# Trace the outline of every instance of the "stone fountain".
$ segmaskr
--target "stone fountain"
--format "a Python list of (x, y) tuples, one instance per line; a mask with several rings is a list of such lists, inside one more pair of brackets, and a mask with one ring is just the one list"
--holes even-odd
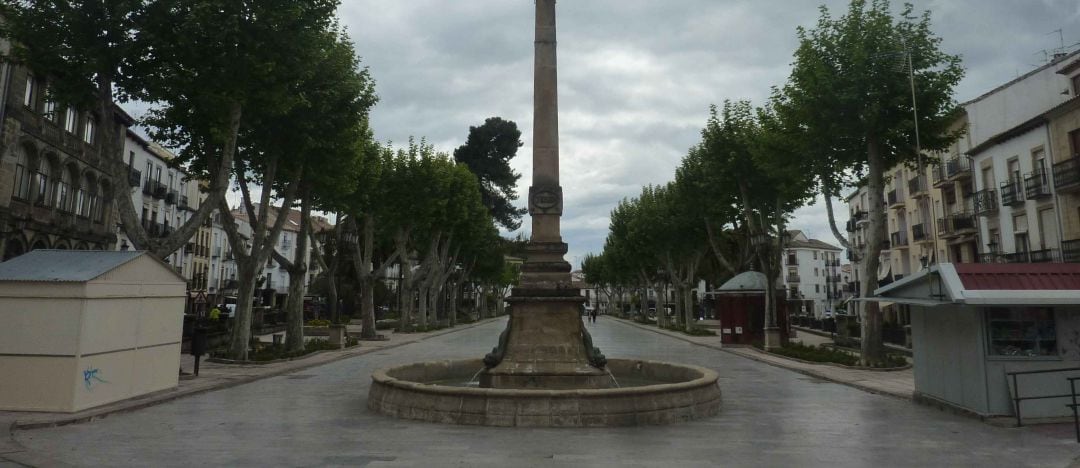
[[(559, 180), (559, 156), (555, 0), (536, 0), (534, 87), (533, 176), (527, 199), (533, 227), (520, 283), (508, 299), (512, 306), (509, 321), (492, 352), (482, 359), (426, 362), (375, 371), (367, 405), (373, 411), (398, 417), (448, 423), (505, 426), (598, 426), (659, 424), (717, 415), (721, 401), (716, 372), (699, 367), (649, 361), (608, 359), (594, 346), (581, 318), (581, 307), (585, 300), (571, 284), (571, 265), (563, 259), (568, 250), (559, 233), (564, 200)], [(478, 389), (466, 385), (477, 378)]]

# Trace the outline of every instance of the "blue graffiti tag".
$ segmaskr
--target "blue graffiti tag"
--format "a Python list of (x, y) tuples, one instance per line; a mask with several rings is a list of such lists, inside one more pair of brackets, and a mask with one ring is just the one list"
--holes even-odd
[(83, 371), (84, 383), (87, 390), (91, 390), (95, 380), (96, 381), (102, 383), (109, 383), (98, 376), (99, 369), (95, 368), (93, 369), (88, 369)]

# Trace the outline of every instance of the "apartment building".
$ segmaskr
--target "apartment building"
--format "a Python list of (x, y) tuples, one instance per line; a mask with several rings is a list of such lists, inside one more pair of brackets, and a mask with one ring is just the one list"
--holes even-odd
[(1080, 238), (1080, 203), (1075, 192), (1078, 184), (1076, 154), (1080, 143), (1077, 94), (1080, 90), (1080, 52), (1058, 55), (1049, 63), (964, 104), (970, 148), (965, 157), (960, 155), (938, 168), (945, 178), (957, 167), (957, 193), (973, 192), (946, 220), (946, 234), (972, 239), (970, 247), (950, 248), (950, 260), (957, 262), (987, 262), (1010, 263), (1079, 261), (1077, 249)]
[[(130, 195), (141, 224), (151, 237), (167, 237), (188, 220), (196, 208), (191, 202), (191, 192), (197, 185), (197, 181), (189, 181), (187, 173), (181, 169), (170, 165), (175, 156), (170, 152), (156, 143), (146, 140), (129, 129), (125, 135), (124, 153), (129, 172)], [(193, 240), (163, 259), (190, 282), (195, 274), (194, 262), (195, 244)], [(127, 250), (132, 244), (121, 226), (117, 225), (117, 250)]]
[[(281, 303), (287, 294), (290, 282), (294, 280), (284, 266), (272, 258), (269, 258), (258, 276), (263, 279), (259, 288), (263, 305)], [(297, 253), (299, 236), (304, 235), (300, 230), (301, 216), (299, 210), (290, 210), (276, 245), (277, 252), (292, 262)], [(221, 271), (220, 278), (227, 282), (222, 287), (223, 292), (227, 293), (230, 286), (235, 287), (236, 271), (235, 261), (229, 253), (221, 263)], [(303, 280), (308, 287), (320, 272), (319, 265), (311, 257), (311, 248), (313, 239), (309, 239), (308, 248), (302, 255), (309, 267)], [(238, 224), (238, 230), (244, 238), (250, 239), (252, 233), (246, 212), (236, 209), (232, 213)], [(325, 217), (311, 215), (312, 232), (316, 235), (324, 231), (332, 231), (333, 227)], [(270, 225), (280, 214), (280, 209), (272, 206), (269, 218)], [(228, 243), (223, 228), (220, 238)], [(257, 214), (261, 208), (257, 203), (254, 207)]]
[(801, 231), (792, 230), (788, 232), (789, 239), (785, 245), (785, 249), (782, 259), (781, 281), (790, 301), (801, 301), (801, 308), (792, 312), (793, 314), (814, 316), (819, 318), (831, 313), (842, 298), (842, 284), (840, 259), (843, 249), (816, 239), (810, 239)]

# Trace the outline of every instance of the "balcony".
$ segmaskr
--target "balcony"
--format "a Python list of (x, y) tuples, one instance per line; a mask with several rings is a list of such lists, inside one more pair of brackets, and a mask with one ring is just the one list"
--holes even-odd
[(1024, 186), (1026, 199), (1031, 200), (1036, 200), (1042, 198), (1052, 196), (1048, 175), (1045, 171), (1034, 171), (1024, 176)]
[(839, 259), (835, 259), (831, 260), (826, 259), (824, 262), (826, 267), (839, 267), (840, 265), (840, 261)]
[(141, 171), (132, 168), (129, 166), (127, 167), (128, 177), (128, 182), (130, 187), (139, 187), (141, 182)]
[(908, 180), (908, 192), (911, 197), (914, 198), (929, 196), (929, 192), (927, 186), (926, 176), (921, 175)]
[(887, 193), (887, 206), (894, 209), (897, 208), (904, 208), (904, 200), (902, 194), (899, 189), (895, 189)]
[(1061, 244), (1062, 260), (1065, 262), (1080, 262), (1080, 239), (1074, 239), (1076, 240), (1063, 241)]
[(1002, 206), (1013, 206), (1022, 205), (1024, 202), (1024, 192), (1022, 189), (1020, 180), (1012, 180), (1000, 184), (1000, 193)]
[(796, 274), (792, 275), (793, 274), (788, 274), (786, 277), (786, 282), (790, 284), (796, 283), (800, 283), (800, 276)]
[(218, 246), (219, 247), (214, 247), (211, 251), (211, 256), (214, 257), (221, 257), (222, 247)]
[(167, 192), (167, 188), (159, 182), (151, 180), (147, 180), (144, 185), (143, 192), (145, 194), (150, 195), (154, 198), (159, 199), (165, 198)]
[(1080, 189), (1080, 154), (1074, 154), (1072, 157), (1063, 161), (1053, 165), (1053, 175), (1055, 188), (1059, 191), (1072, 191)]
[(931, 240), (928, 234), (929, 230), (925, 224), (916, 224), (912, 226), (912, 238), (914, 242), (925, 242)]
[(989, 215), (997, 212), (998, 208), (996, 193), (996, 191), (992, 189), (987, 189), (976, 192), (973, 196), (974, 200), (973, 199), (974, 215)]
[(1034, 251), (1024, 252), (1008, 253), (1000, 255), (1000, 261), (1003, 263), (1049, 263), (1057, 261), (1058, 255), (1056, 249), (1043, 249)]
[(977, 227), (976, 219), (973, 214), (969, 213), (956, 213), (938, 219), (938, 230), (940, 235), (944, 237), (953, 237), (976, 232)]
[(985, 253), (979, 254), (979, 263), (1003, 263), (1003, 260), (1000, 255), (994, 252)]
[(174, 205), (177, 203), (178, 199), (178, 193), (174, 191), (168, 191), (165, 197), (165, 203), (170, 205)]
[(945, 165), (945, 177), (950, 180), (959, 180), (969, 178), (972, 172), (972, 164), (971, 159), (965, 156), (959, 156), (948, 160)]
[(179, 200), (178, 207), (181, 209), (185, 209), (185, 210), (189, 208), (189, 197), (186, 195), (180, 195)]
[(907, 235), (906, 231), (899, 231), (891, 233), (890, 238), (890, 242), (894, 248), (905, 248), (908, 246), (908, 242)]
[(932, 183), (934, 188), (939, 188), (944, 185), (947, 180), (944, 175), (945, 171), (944, 166), (935, 166), (932, 171)]

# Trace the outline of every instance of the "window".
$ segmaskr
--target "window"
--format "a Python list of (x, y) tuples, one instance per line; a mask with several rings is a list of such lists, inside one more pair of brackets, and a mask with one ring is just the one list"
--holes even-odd
[(50, 191), (49, 188), (50, 168), (46, 160), (43, 157), (39, 163), (38, 170), (36, 174), (37, 184), (37, 197), (36, 202), (42, 204), (48, 204)]
[(63, 211), (69, 211), (70, 199), (71, 181), (69, 171), (64, 170), (56, 184), (55, 205), (58, 208)]
[(818, 253), (817, 251), (813, 251), (813, 258), (814, 260), (818, 260)]
[(30, 183), (29, 164), (28, 156), (25, 148), (21, 147), (17, 147), (17, 155), (15, 177), (13, 191), (13, 196), (25, 200), (29, 198)]
[(43, 115), (47, 120), (55, 122), (57, 118), (56, 102), (47, 96), (45, 102)]
[(78, 188), (76, 196), (74, 210), (77, 215), (83, 217), (87, 216), (86, 212), (87, 194), (84, 182), (84, 186)]
[(78, 118), (77, 111), (71, 108), (67, 108), (65, 115), (65, 123), (64, 127), (67, 132), (74, 134), (76, 131), (76, 126)]
[(1057, 355), (1057, 340), (1055, 319), (1053, 310), (1049, 308), (1028, 308), (1018, 309), (992, 308), (988, 313), (989, 354), (999, 356), (1050, 356)]
[(147, 185), (149, 188), (149, 183), (152, 179), (152, 174), (153, 166), (152, 162), (148, 160), (146, 164), (146, 179)]
[(815, 285), (815, 293), (820, 293), (820, 285)]
[(1079, 95), (1080, 95), (1080, 75), (1076, 75), (1071, 78), (1073, 89), (1074, 96)]
[(27, 74), (24, 91), (24, 104), (27, 108), (34, 109), (36, 87), (35, 78), (33, 74)]
[(84, 129), (84, 133), (83, 138), (86, 143), (93, 144), (95, 135), (96, 120), (92, 117), (88, 117), (85, 123)]

